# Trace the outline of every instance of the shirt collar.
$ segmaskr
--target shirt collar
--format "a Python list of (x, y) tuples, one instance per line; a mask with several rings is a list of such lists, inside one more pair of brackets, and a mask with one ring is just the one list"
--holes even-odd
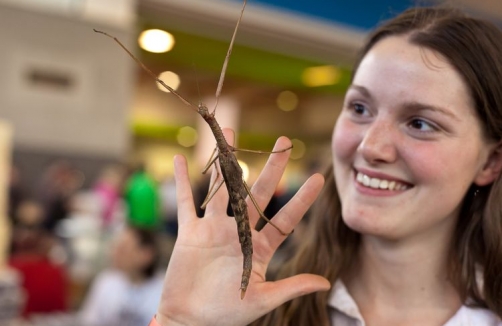
[(344, 314), (359, 321), (364, 325), (364, 321), (357, 305), (353, 298), (352, 298), (343, 282), (340, 279), (335, 282), (330, 297), (328, 301), (328, 306), (339, 311)]

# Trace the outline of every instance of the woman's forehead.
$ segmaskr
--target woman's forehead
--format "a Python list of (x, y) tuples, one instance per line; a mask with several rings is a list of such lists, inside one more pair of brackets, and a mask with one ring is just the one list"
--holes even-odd
[(446, 73), (453, 74), (460, 80), (461, 76), (447, 58), (437, 51), (429, 48), (412, 43), (407, 35), (392, 36), (382, 39), (373, 46), (362, 59), (355, 76), (355, 79), (361, 68), (367, 68), (369, 64), (373, 70), (376, 63), (381, 70), (392, 68), (398, 68), (403, 72), (410, 71), (408, 72), (418, 73), (422, 71), (429, 74), (442, 75)]
[(406, 97), (407, 100), (433, 102), (437, 105), (446, 106), (463, 106), (472, 107), (472, 101), (468, 88), (461, 75), (449, 62), (446, 58), (436, 51), (413, 44), (409, 42), (407, 36), (392, 36), (377, 42), (363, 58), (353, 79), (353, 84), (365, 87), (372, 93), (388, 95), (398, 99)]

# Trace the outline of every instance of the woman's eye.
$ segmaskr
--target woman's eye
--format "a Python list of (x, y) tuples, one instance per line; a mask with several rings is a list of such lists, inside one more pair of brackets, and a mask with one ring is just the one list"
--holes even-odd
[(414, 119), (413, 119), (409, 122), (409, 126), (422, 132), (433, 132), (438, 130), (435, 126), (428, 122), (422, 119), (416, 118)]
[(364, 116), (369, 114), (368, 110), (363, 104), (357, 103), (351, 103), (350, 106), (355, 114), (358, 115)]

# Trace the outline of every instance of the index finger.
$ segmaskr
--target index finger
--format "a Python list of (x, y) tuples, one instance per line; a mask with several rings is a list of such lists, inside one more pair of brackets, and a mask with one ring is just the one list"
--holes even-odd
[(187, 164), (186, 159), (181, 155), (176, 155), (174, 158), (174, 165), (176, 189), (178, 220), (179, 226), (190, 221), (197, 218), (194, 203), (193, 195), (189, 179)]

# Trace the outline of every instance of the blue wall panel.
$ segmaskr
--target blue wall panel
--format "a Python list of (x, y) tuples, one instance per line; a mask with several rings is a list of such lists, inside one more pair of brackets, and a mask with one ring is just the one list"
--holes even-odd
[[(381, 21), (389, 18), (416, 4), (418, 0), (248, 0), (248, 4), (253, 4), (264, 5), (276, 8), (280, 10), (289, 11), (294, 13), (349, 26), (357, 29), (366, 30), (372, 29)], [(432, 3), (432, 0), (420, 0), (419, 3), (423, 4)], [(241, 0), (234, 0), (239, 2)]]

